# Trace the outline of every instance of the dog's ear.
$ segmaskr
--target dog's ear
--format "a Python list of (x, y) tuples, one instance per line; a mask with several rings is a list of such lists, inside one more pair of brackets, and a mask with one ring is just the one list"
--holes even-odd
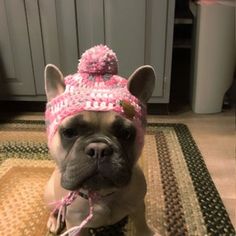
[(62, 73), (55, 65), (49, 64), (45, 67), (44, 75), (45, 79), (45, 89), (48, 102), (57, 96), (63, 93), (65, 89), (64, 78)]
[(128, 80), (128, 84), (127, 86), (130, 93), (136, 97), (144, 103), (145, 103), (148, 101), (152, 94), (155, 84), (155, 72), (153, 68), (153, 67), (146, 65), (144, 66), (142, 66), (135, 70)]

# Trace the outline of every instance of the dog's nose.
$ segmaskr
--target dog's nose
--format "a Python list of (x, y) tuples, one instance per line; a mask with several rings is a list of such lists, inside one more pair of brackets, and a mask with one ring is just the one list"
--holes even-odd
[(111, 156), (113, 153), (113, 149), (107, 144), (102, 142), (98, 142), (96, 143), (92, 143), (88, 144), (86, 148), (85, 149), (85, 154), (89, 157), (100, 159)]

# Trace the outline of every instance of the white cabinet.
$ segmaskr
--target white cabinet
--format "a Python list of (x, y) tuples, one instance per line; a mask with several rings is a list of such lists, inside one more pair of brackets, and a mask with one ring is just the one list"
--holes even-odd
[(5, 0), (0, 0), (0, 78), (1, 94), (24, 95), (36, 95), (34, 80), (34, 74), (32, 64), (31, 51), (28, 33), (27, 18), (23, 1), (10, 0), (4, 1)]
[(46, 63), (53, 63), (60, 67), (64, 74), (72, 73), (76, 71), (78, 60), (81, 54), (87, 49), (98, 44), (106, 44), (116, 52), (119, 62), (119, 74), (126, 77), (130, 75), (134, 69), (143, 64), (151, 64), (156, 69), (157, 77), (157, 82), (151, 102), (160, 103), (167, 103), (169, 99), (172, 44), (174, 13), (174, 0), (76, 0), (5, 0), (0, 0), (0, 58), (2, 63), (0, 65), (1, 88), (3, 88), (3, 84), (7, 84), (9, 94), (12, 95), (7, 99), (34, 100), (41, 100), (45, 99), (44, 93), (43, 76), (43, 70)]

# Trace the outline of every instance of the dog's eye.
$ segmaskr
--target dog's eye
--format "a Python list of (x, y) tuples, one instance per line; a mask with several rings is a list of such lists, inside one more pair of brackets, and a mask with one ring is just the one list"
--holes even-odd
[(125, 139), (129, 139), (131, 135), (131, 131), (128, 129), (122, 129), (120, 132), (120, 136)]
[(133, 136), (134, 138), (135, 133), (135, 129), (132, 128), (134, 127), (131, 127), (127, 128), (121, 128), (117, 134), (118, 138), (125, 140), (130, 140)]
[(133, 126), (130, 122), (126, 121), (119, 117), (117, 117), (115, 121), (113, 123), (111, 127), (111, 132), (118, 138), (120, 142), (125, 141), (130, 141), (134, 140), (134, 139), (136, 135), (136, 130), (135, 126)]
[(74, 128), (66, 128), (62, 129), (62, 134), (65, 138), (70, 139), (78, 136), (78, 130)]

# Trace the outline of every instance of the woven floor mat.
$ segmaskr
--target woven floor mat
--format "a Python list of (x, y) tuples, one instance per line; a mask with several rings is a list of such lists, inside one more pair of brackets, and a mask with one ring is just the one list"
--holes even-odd
[[(139, 163), (145, 174), (148, 186), (148, 192), (146, 196), (147, 219), (149, 224), (153, 226), (161, 235), (167, 235), (180, 236), (189, 235), (193, 236), (210, 235), (236, 235), (224, 206), (198, 149), (187, 127), (181, 124), (150, 124), (147, 129), (144, 149)], [(45, 130), (43, 121), (13, 121), (0, 123), (0, 235), (8, 236), (44, 236), (48, 235), (46, 224), (49, 213), (46, 208), (43, 201), (43, 195), (44, 187), (52, 172), (54, 167), (54, 162), (50, 160), (47, 148), (46, 141)], [(127, 236), (136, 236), (132, 225), (129, 221), (127, 228)]]

